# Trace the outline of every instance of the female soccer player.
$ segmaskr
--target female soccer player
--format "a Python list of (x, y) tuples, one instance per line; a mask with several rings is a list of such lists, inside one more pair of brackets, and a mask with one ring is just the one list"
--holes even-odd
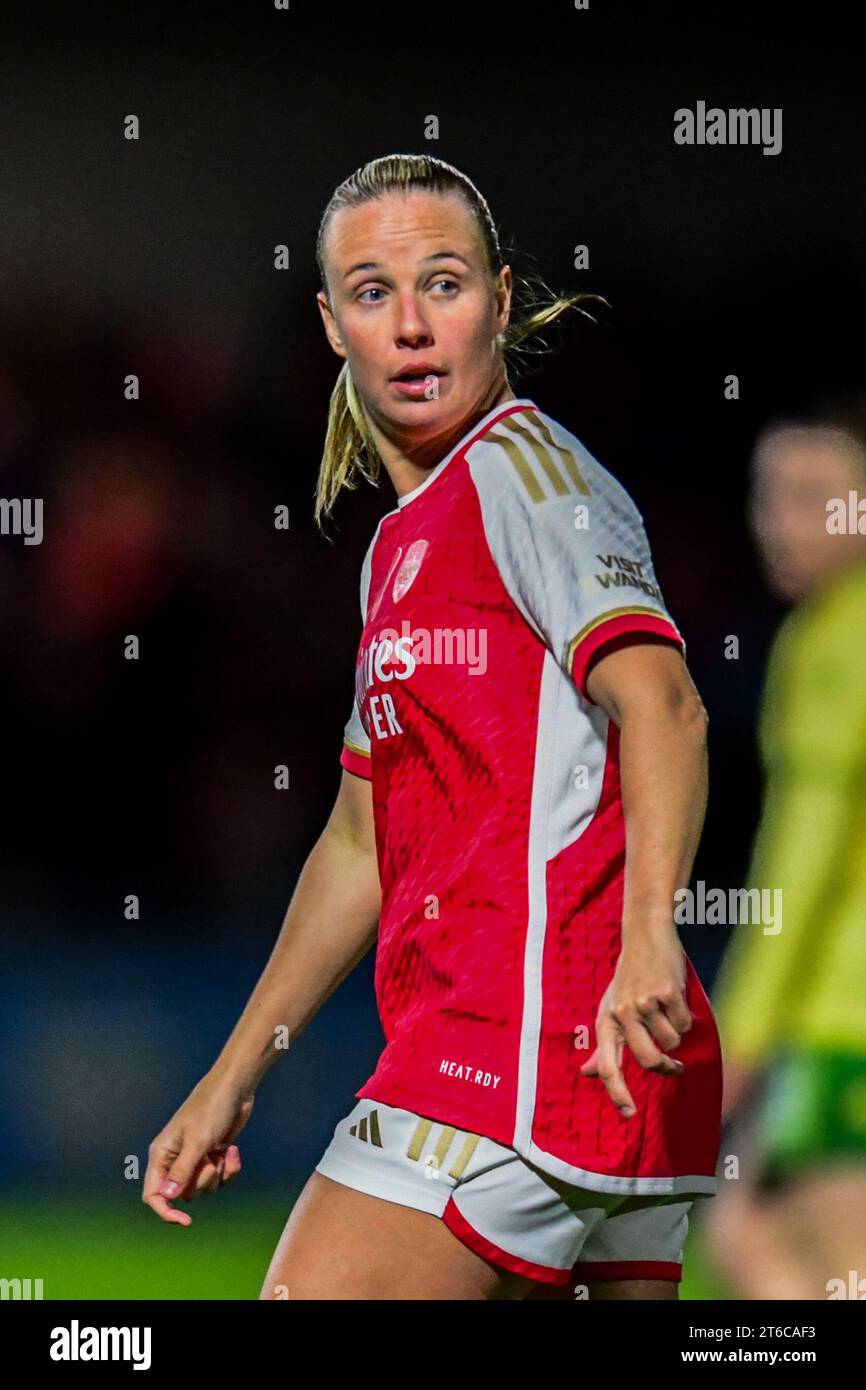
[(366, 164), (336, 190), (322, 218), (317, 249), (323, 287), (317, 297), (329, 343), (343, 362), (332, 403), (315, 509), (320, 521), (343, 488), (388, 472), (398, 503), (379, 523), (361, 570), (362, 635), (336, 805), (302, 872), (272, 956), (221, 1056), (152, 1145), (143, 1199), (166, 1221), (190, 1222), (170, 1201), (214, 1190), (241, 1166), (233, 1140), (249, 1117), (257, 1084), (288, 1036), (292, 1041), (377, 939), (376, 995), (387, 1045), (294, 1207), (261, 1289), (262, 1299), (487, 1299), (535, 1296), (676, 1297), (690, 1203), (715, 1191), (721, 1096), (720, 1044), (710, 1005), (673, 926), (674, 891), (688, 881), (706, 799), (705, 711), (685, 666), (682, 639), (661, 598), (640, 514), (622, 487), (567, 429), (510, 389), (505, 352), (582, 298), (558, 299), (511, 325), (512, 281), (487, 204), (467, 176), (437, 158), (393, 155)]

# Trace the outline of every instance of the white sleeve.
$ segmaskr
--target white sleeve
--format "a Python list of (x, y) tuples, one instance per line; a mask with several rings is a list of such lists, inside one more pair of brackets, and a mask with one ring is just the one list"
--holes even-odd
[[(353, 700), (351, 713), (344, 728), (343, 745), (340, 757), (341, 765), (356, 775), (369, 779), (372, 778), (370, 737), (362, 721), (356, 694)], [(372, 556), (378, 534), (378, 528), (369, 546), (362, 566), (360, 588), (360, 600), (362, 624), (366, 624), (367, 601), (369, 592), (372, 560)], [(363, 630), (358, 652), (356, 659), (360, 659), (363, 642)]]
[(685, 643), (666, 608), (655, 576), (650, 548), (640, 513), (622, 485), (568, 432), (541, 412), (527, 410), (504, 420), (470, 452), (470, 467), (478, 493), (488, 544), (504, 584), (513, 601), (587, 701), (586, 678), (591, 664), (604, 647), (627, 634), (644, 634), (655, 640), (668, 640), (684, 651)]
[(372, 775), (370, 745), (370, 740), (361, 720), (356, 698), (353, 702), (352, 711), (344, 730), (343, 746), (340, 757), (341, 766), (357, 775), (370, 779)]

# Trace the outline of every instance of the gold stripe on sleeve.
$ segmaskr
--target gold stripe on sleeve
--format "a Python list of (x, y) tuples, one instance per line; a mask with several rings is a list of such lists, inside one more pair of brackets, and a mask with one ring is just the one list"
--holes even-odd
[(673, 629), (674, 625), (667, 614), (658, 609), (647, 606), (631, 606), (609, 610), (588, 622), (570, 641), (567, 649), (566, 666), (567, 675), (571, 676), (574, 654), (579, 646), (591, 632), (609, 620), (617, 617), (631, 615), (650, 615), (670, 624)]
[(556, 443), (548, 426), (540, 417), (538, 412), (534, 412), (532, 423), (540, 432), (548, 444), (560, 454), (570, 478), (579, 492), (585, 495), (591, 495), (591, 489), (583, 477), (573, 453), (565, 447)]
[(568, 494), (569, 489), (558, 469), (549, 451), (516, 416), (509, 416), (502, 423), (504, 428), (509, 429), (527, 442), (544, 471), (556, 494), (560, 496)]
[(545, 494), (529, 465), (512, 439), (495, 431), (491, 431), (485, 437), (485, 441), (495, 442), (501, 445), (524, 485), (532, 501), (536, 503), (545, 499)]
[(344, 743), (347, 748), (358, 754), (370, 758), (370, 750), (363, 748), (356, 744), (346, 737), (344, 737)]

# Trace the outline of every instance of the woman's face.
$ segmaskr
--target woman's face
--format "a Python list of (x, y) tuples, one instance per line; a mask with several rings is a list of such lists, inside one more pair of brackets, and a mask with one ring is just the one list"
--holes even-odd
[(827, 528), (827, 502), (837, 497), (847, 501), (849, 490), (863, 490), (863, 477), (856, 452), (845, 435), (830, 429), (805, 429), (792, 427), (775, 430), (761, 438), (753, 456), (749, 519), (771, 584), (778, 595), (789, 601), (799, 601), (823, 575), (847, 562), (855, 551), (863, 548), (863, 536), (836, 535)]
[[(476, 220), (461, 195), (413, 191), (407, 194), (391, 193), (357, 207), (340, 209), (329, 224), (324, 253), (330, 304), (321, 291), (317, 297), (328, 337), (337, 354), (348, 359), (353, 381), (372, 419), (388, 435), (397, 439), (433, 435), (456, 424), (488, 399), (505, 378), (498, 336), (507, 326), (511, 294), (510, 268), (504, 267), (499, 278), (492, 281)], [(395, 379), (412, 369), (421, 371), (421, 378), (414, 386)]]

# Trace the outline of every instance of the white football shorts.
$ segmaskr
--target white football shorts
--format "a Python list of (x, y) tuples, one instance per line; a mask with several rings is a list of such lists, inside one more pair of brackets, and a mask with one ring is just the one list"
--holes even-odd
[(542, 1172), (515, 1152), (494, 1140), (364, 1097), (339, 1124), (316, 1169), (339, 1183), (388, 1201), (430, 1212), (440, 1217), (459, 1240), (489, 1262), (542, 1283), (579, 1286), (593, 1280), (652, 1279), (679, 1281), (692, 1199), (653, 1196), (625, 1197), (573, 1186)]

